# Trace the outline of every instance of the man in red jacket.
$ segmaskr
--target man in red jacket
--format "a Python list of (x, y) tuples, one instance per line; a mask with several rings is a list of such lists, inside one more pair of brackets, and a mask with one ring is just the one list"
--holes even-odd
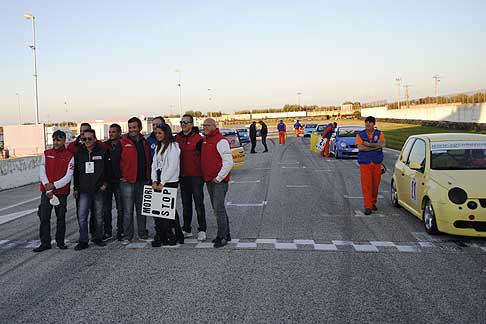
[(142, 215), (142, 209), (143, 187), (150, 183), (151, 171), (151, 163), (150, 148), (145, 138), (141, 133), (142, 127), (141, 119), (133, 117), (128, 120), (129, 133), (120, 139), (120, 150), (113, 150), (112, 154), (114, 161), (119, 161), (120, 169), (120, 189), (124, 216), (123, 223), (124, 235), (123, 244), (128, 244), (132, 241), (134, 234), (134, 227), (133, 210), (136, 209), (138, 237), (142, 240), (148, 240), (148, 232), (146, 228), (146, 217)]
[(212, 206), (216, 217), (218, 230), (216, 238), (213, 241), (215, 248), (224, 247), (231, 239), (229, 225), (229, 221), (225, 206), (225, 197), (228, 190), (228, 183), (230, 179), (230, 172), (233, 166), (233, 161), (232, 154), (228, 140), (219, 132), (214, 119), (209, 118), (204, 121), (203, 130), (205, 137), (202, 144), (201, 153), (201, 163), (203, 178), (206, 183)]
[(74, 163), (73, 154), (65, 148), (66, 134), (58, 129), (52, 134), (53, 142), (53, 148), (45, 151), (41, 158), (40, 173), (40, 179), (41, 201), (38, 210), (38, 215), (40, 219), (40, 246), (32, 250), (35, 252), (41, 252), (51, 248), (50, 219), (53, 207), (54, 207), (57, 218), (56, 234), (55, 239), (59, 249), (67, 249), (64, 241), (65, 237), (65, 217), (67, 206), (67, 197), (70, 191), (70, 182), (72, 178), (74, 169)]
[(203, 140), (198, 128), (194, 126), (193, 116), (188, 114), (184, 114), (180, 122), (182, 131), (176, 135), (176, 140), (181, 151), (180, 159), (181, 163), (181, 176), (180, 181), (181, 195), (183, 207), (183, 217), (184, 221), (183, 230), (184, 238), (192, 237), (192, 202), (194, 201), (198, 223), (198, 241), (202, 241), (206, 240), (206, 224), (204, 200), (204, 195), (203, 191), (204, 181), (202, 177), (201, 162), (201, 146)]

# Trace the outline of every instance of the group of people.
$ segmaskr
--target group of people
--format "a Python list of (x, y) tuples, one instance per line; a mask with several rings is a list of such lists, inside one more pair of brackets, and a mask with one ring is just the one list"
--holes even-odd
[(57, 217), (57, 224), (55, 240), (59, 249), (66, 249), (65, 238), (65, 217), (70, 186), (72, 180), (79, 230), (79, 240), (74, 250), (83, 250), (89, 247), (89, 232), (94, 244), (104, 247), (113, 234), (112, 217), (112, 202), (114, 196), (117, 211), (116, 224), (116, 239), (128, 245), (135, 237), (134, 224), (136, 220), (138, 239), (148, 241), (147, 218), (142, 214), (143, 187), (148, 185), (157, 191), (163, 188), (180, 188), (183, 210), (183, 226), (181, 227), (177, 210), (175, 220), (154, 217), (155, 235), (152, 242), (153, 247), (183, 243), (185, 238), (192, 237), (193, 200), (195, 206), (198, 224), (198, 241), (206, 240), (206, 220), (203, 188), (206, 184), (217, 223), (217, 234), (213, 241), (215, 248), (225, 246), (231, 239), (229, 221), (224, 202), (228, 187), (233, 161), (229, 142), (220, 132), (214, 119), (208, 118), (203, 123), (203, 137), (195, 126), (193, 116), (185, 114), (180, 121), (181, 131), (174, 136), (170, 127), (160, 115), (152, 119), (153, 132), (146, 139), (142, 134), (142, 121), (135, 117), (128, 119), (128, 134), (122, 136), (121, 125), (111, 124), (109, 130), (109, 140), (103, 142), (97, 139), (95, 130), (87, 123), (80, 124), (80, 135), (66, 147), (66, 134), (58, 129), (53, 134), (53, 148), (45, 151), (41, 158), (40, 175), (41, 202), (38, 211), (40, 222), (40, 245), (33, 250), (40, 252), (51, 248), (50, 219), (53, 208)]

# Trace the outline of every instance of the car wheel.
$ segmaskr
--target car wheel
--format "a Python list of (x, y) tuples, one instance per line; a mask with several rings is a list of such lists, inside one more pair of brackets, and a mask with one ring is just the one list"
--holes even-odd
[(423, 222), (425, 229), (428, 234), (434, 235), (439, 233), (437, 226), (435, 214), (431, 201), (427, 199), (423, 211)]
[(390, 196), (391, 202), (394, 208), (395, 207), (400, 207), (398, 199), (398, 193), (397, 191), (395, 182), (392, 179), (391, 186), (391, 192)]
[(336, 151), (335, 154), (335, 158), (337, 159), (341, 159), (341, 156), (340, 156), (338, 151)]

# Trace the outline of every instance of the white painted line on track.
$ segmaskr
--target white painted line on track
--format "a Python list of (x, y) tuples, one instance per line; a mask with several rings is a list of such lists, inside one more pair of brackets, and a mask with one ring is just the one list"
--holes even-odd
[(14, 213), (9, 214), (0, 216), (0, 225), (16, 219), (33, 213), (36, 212), (37, 212), (38, 208), (35, 208), (33, 209), (21, 211)]
[(11, 240), (0, 240), (0, 245), (2, 245), (7, 243)]
[(396, 248), (401, 252), (418, 252), (418, 248), (415, 246), (401, 246), (397, 245)]
[(228, 202), (227, 201), (226, 206), (243, 207), (261, 207), (265, 205), (267, 205), (267, 201), (263, 201), (260, 203), (236, 203)]
[(252, 168), (255, 170), (271, 170), (271, 168)]
[(369, 215), (365, 215), (362, 211), (358, 210), (355, 210), (355, 212), (354, 216), (357, 217), (385, 217), (385, 215), (384, 214), (374, 213), (373, 213)]
[(36, 200), (40, 200), (40, 197), (35, 197), (15, 204), (1, 208), (0, 211), (0, 212), (16, 207), (20, 206), (27, 203), (32, 202)]
[(294, 166), (283, 166), (280, 168), (285, 169), (304, 169), (307, 167), (305, 166), (301, 166), (303, 167), (298, 166), (292, 167)]
[(370, 245), (353, 245), (353, 248), (358, 252), (379, 252), (379, 251), (376, 246)]
[(300, 162), (296, 161), (291, 161), (287, 162), (280, 162), (277, 164), (300, 164)]
[(315, 241), (313, 240), (307, 240), (297, 239), (299, 240), (294, 240), (295, 245), (296, 244), (303, 245), (311, 245), (315, 244)]
[(126, 248), (135, 249), (139, 249), (143, 248), (148, 244), (144, 242), (133, 242), (135, 243), (131, 243), (126, 246)]
[(286, 185), (287, 188), (305, 188), (309, 187), (309, 185)]
[(275, 239), (256, 239), (256, 243), (259, 244), (274, 244), (278, 241)]
[(258, 180), (252, 180), (238, 181), (234, 181), (232, 180), (228, 183), (233, 184), (242, 184), (255, 183), (259, 183), (262, 181)]
[(236, 248), (257, 248), (257, 243), (253, 242), (238, 242), (238, 245), (237, 243)]
[(314, 244), (314, 248), (315, 250), (324, 251), (337, 251), (337, 246), (333, 244)]
[[(343, 197), (347, 199), (363, 199), (363, 197), (361, 196), (357, 197), (359, 196), (354, 196), (344, 195)], [(376, 198), (381, 199), (382, 199), (385, 197), (381, 195), (377, 195), (379, 196)]]
[(294, 243), (275, 243), (275, 248), (278, 249), (292, 250), (297, 249), (297, 245)]
[(379, 247), (394, 247), (396, 246), (393, 242), (389, 241), (370, 241), (370, 244)]
[(331, 172), (334, 170), (326, 169), (317, 169), (312, 171), (316, 172)]

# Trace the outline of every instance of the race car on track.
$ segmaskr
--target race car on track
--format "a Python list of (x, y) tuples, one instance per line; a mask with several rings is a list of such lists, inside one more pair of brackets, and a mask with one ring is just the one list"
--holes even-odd
[(337, 159), (345, 157), (356, 157), (358, 153), (358, 149), (355, 141), (357, 134), (365, 128), (361, 126), (338, 126), (335, 130), (331, 138), (330, 145), (330, 153)]
[(457, 235), (486, 237), (486, 135), (474, 134), (430, 134), (410, 136), (406, 142), (396, 163), (391, 183), (391, 202), (396, 207), (401, 206), (417, 217), (422, 220), (426, 231), (430, 234), (436, 234), (440, 232)]
[(303, 136), (306, 137), (310, 137), (312, 133), (316, 130), (318, 124), (314, 123), (306, 123), (304, 127), (304, 131)]

